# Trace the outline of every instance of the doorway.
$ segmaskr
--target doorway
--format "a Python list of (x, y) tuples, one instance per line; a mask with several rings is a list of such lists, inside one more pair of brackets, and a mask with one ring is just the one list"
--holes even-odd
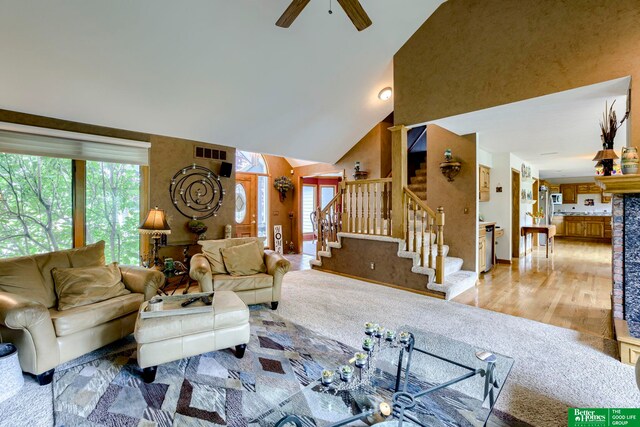
[(258, 153), (247, 152), (238, 150), (236, 154), (236, 183), (235, 187), (236, 193), (235, 207), (236, 237), (260, 237), (265, 239), (265, 246), (269, 246), (268, 195), (269, 178), (266, 161), (262, 155)]
[(304, 177), (301, 180), (301, 189), (300, 223), (302, 227), (301, 233), (302, 237), (302, 249), (304, 254), (315, 256), (318, 236), (318, 231), (314, 221), (315, 213), (318, 208), (323, 209), (337, 194), (342, 177), (333, 174), (328, 175)]
[(257, 237), (257, 211), (256, 206), (257, 178), (256, 174), (236, 173), (236, 207), (235, 211), (236, 229), (236, 237)]
[(512, 258), (520, 258), (520, 173), (516, 170), (512, 168), (512, 207), (511, 224), (512, 234), (511, 232), (512, 240)]

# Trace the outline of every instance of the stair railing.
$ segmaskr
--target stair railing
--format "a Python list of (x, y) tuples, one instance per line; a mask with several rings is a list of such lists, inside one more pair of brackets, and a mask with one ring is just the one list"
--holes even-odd
[[(439, 284), (443, 284), (444, 278), (444, 236), (443, 232), (444, 224), (444, 207), (439, 207), (436, 213), (422, 200), (406, 187), (404, 187), (403, 202), (403, 214), (404, 236), (407, 250), (418, 254), (419, 258), (420, 266), (427, 267), (435, 269), (436, 275), (435, 282)], [(435, 265), (434, 264), (434, 257), (433, 246), (434, 236), (436, 248)]]
[(321, 251), (328, 251), (328, 242), (336, 242), (338, 232), (342, 231), (343, 217), (343, 190), (341, 187), (336, 195), (328, 203), (323, 209), (317, 208), (315, 217), (317, 238), (316, 256), (319, 260), (317, 253)]
[(391, 225), (391, 210), (392, 200), (391, 196), (392, 178), (375, 179), (348, 181), (344, 182), (343, 190), (344, 210), (344, 218), (343, 231), (357, 234), (378, 235), (390, 236), (392, 232)]

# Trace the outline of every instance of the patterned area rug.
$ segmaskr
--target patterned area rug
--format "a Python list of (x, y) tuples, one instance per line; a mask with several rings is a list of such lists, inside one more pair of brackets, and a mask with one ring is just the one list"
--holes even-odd
[[(140, 378), (140, 370), (136, 364), (135, 343), (130, 339), (121, 343), (117, 351), (82, 359), (79, 364), (56, 371), (54, 379), (54, 414), (56, 426), (111, 426), (115, 427), (152, 426), (248, 426), (254, 420), (317, 379), (324, 367), (334, 367), (352, 355), (353, 349), (337, 341), (323, 337), (277, 316), (271, 310), (251, 307), (251, 337), (244, 359), (237, 359), (230, 350), (213, 352), (159, 366), (155, 383), (145, 384)], [(489, 424), (493, 426), (528, 426), (504, 414), (498, 413)], [(309, 426), (317, 425), (313, 420), (309, 420)]]

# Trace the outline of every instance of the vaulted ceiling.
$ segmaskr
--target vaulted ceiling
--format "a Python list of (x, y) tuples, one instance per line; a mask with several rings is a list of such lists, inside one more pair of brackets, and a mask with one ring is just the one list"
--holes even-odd
[(392, 56), (442, 2), (442, 0), (361, 0), (374, 25), (359, 33), (334, 0), (332, 15), (328, 14), (329, 0), (313, 0), (288, 30), (276, 27), (275, 22), (289, 4), (289, 0), (44, 0), (36, 1), (0, 0), (0, 108), (119, 128), (178, 137), (238, 147), (242, 149), (308, 160), (334, 162), (393, 109), (393, 100), (382, 102), (376, 97), (381, 88), (392, 85)]

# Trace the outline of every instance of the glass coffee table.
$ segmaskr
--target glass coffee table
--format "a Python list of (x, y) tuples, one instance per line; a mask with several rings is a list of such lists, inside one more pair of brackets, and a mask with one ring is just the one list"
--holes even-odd
[[(348, 384), (337, 377), (334, 384), (326, 385), (319, 379), (252, 420), (250, 426), (318, 426), (371, 425), (380, 423), (385, 426), (485, 426), (513, 365), (513, 359), (436, 334), (419, 330), (410, 326), (401, 326), (398, 331), (409, 332), (410, 341), (402, 344), (398, 342), (382, 344), (379, 351), (371, 352), (370, 369), (354, 369), (353, 377)], [(358, 375), (364, 375), (363, 382)]]

